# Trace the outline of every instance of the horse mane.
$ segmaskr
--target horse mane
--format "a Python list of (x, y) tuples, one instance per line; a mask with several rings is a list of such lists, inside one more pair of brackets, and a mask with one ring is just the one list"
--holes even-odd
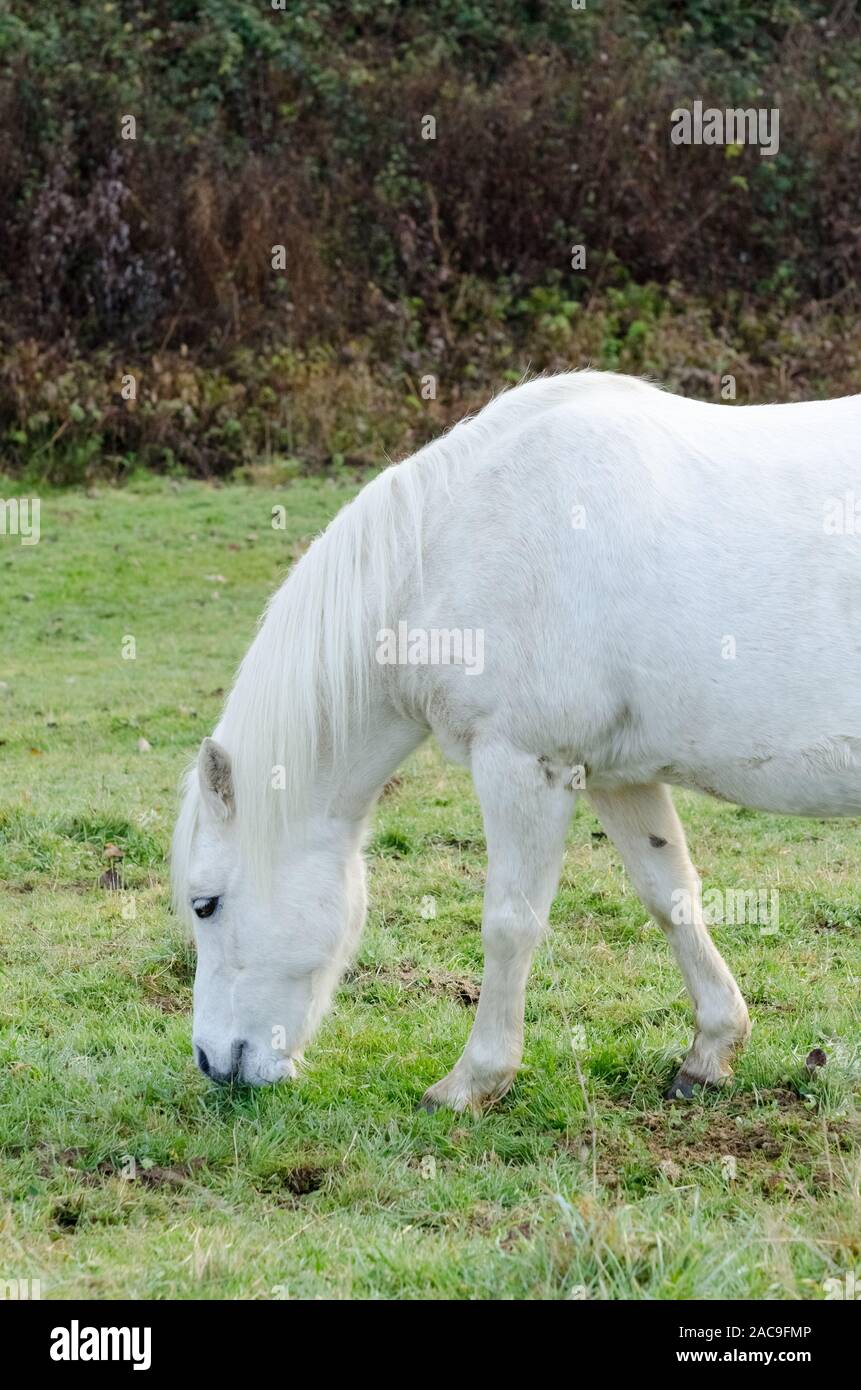
[[(282, 829), (302, 820), (323, 747), (336, 761), (344, 756), (348, 737), (367, 712), (376, 631), (385, 626), (395, 595), (406, 581), (421, 587), (423, 520), (428, 500), (444, 494), (453, 505), (458, 476), (505, 436), (585, 389), (653, 389), (640, 379), (590, 371), (536, 378), (500, 393), (476, 415), (469, 416), (403, 462), (389, 467), (363, 488), (314, 541), (267, 604), (255, 638), (241, 664), (214, 736), (231, 755), (241, 849), (262, 873), (271, 862)], [(199, 787), (193, 766), (185, 777), (183, 802), (174, 837), (174, 871), (178, 903), (187, 869), (198, 816)], [(278, 769), (280, 784), (273, 792), (273, 770)]]

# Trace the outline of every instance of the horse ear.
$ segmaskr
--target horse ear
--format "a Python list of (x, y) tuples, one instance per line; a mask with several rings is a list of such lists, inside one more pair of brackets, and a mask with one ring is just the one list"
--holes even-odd
[(198, 772), (201, 791), (205, 802), (214, 816), (221, 820), (227, 820), (233, 815), (235, 808), (234, 792), (230, 758), (226, 750), (212, 738), (203, 738), (198, 757)]

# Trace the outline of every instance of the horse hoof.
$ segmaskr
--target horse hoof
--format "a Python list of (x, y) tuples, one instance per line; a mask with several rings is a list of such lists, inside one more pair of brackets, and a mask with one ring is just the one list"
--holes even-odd
[(681, 1099), (688, 1100), (693, 1099), (695, 1094), (695, 1088), (699, 1087), (703, 1090), (710, 1089), (710, 1083), (694, 1077), (684, 1071), (680, 1071), (671, 1085), (665, 1093), (666, 1099), (671, 1100)]
[(437, 1112), (441, 1107), (441, 1103), (434, 1098), (429, 1090), (423, 1096), (417, 1108), (429, 1114)]

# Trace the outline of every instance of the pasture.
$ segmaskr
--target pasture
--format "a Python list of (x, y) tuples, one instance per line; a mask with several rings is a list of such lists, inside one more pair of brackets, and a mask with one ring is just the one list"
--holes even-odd
[[(39, 545), (0, 538), (0, 1278), (40, 1278), (43, 1298), (824, 1298), (826, 1283), (861, 1267), (858, 1098), (861, 1091), (861, 848), (857, 822), (793, 820), (675, 794), (705, 888), (779, 896), (779, 920), (719, 923), (714, 935), (750, 1006), (754, 1033), (729, 1088), (679, 1105), (661, 1096), (691, 1038), (690, 1005), (665, 941), (629, 887), (618, 857), (584, 801), (572, 826), (559, 895), (528, 986), (525, 1064), (509, 1096), (481, 1117), (418, 1111), (421, 1093), (453, 1066), (467, 1036), (481, 975), (482, 826), (468, 776), (427, 746), (400, 770), (379, 805), (368, 848), (371, 903), (365, 940), (298, 1082), (264, 1090), (211, 1087), (194, 1065), (189, 1041), (193, 952), (169, 914), (167, 855), (180, 773), (212, 726), (265, 599), (300, 549), (354, 491), (341, 479), (219, 487), (153, 478), (118, 490), (43, 495)], [(271, 528), (273, 505), (286, 507), (286, 530)], [(825, 1052), (825, 1066), (806, 1065), (812, 1049)]]

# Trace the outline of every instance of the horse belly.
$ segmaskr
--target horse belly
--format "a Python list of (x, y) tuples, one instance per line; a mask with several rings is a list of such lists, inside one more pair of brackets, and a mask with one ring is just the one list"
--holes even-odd
[(731, 759), (719, 763), (681, 767), (674, 763), (655, 768), (655, 779), (701, 791), (719, 799), (754, 809), (773, 813), (817, 817), (861, 816), (861, 739), (829, 740), (798, 753)]

